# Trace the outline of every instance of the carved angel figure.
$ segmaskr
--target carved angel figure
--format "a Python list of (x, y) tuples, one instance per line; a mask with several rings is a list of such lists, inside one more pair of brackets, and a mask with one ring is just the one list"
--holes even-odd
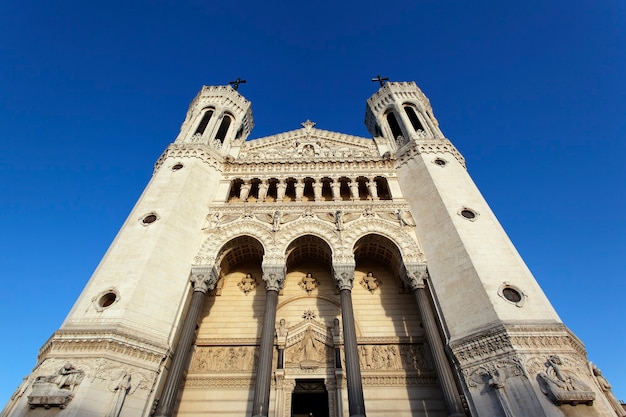
[(307, 273), (302, 279), (299, 283), (299, 286), (303, 289), (309, 294), (315, 289), (316, 289), (319, 284), (317, 280), (311, 273)]
[(254, 277), (249, 273), (247, 273), (237, 285), (246, 295), (251, 291), (255, 289), (257, 285), (257, 283)]
[(361, 282), (360, 282), (363, 287), (364, 288), (372, 293), (377, 289), (378, 289), (381, 284), (381, 282), (374, 276), (372, 272), (368, 272), (367, 275), (362, 278)]
[(565, 403), (573, 404), (582, 403), (591, 404), (595, 398), (595, 393), (582, 381), (573, 374), (562, 369), (562, 362), (559, 356), (555, 355), (550, 355), (546, 362), (546, 370), (537, 374), (537, 379), (542, 390), (555, 404), (559, 405)]

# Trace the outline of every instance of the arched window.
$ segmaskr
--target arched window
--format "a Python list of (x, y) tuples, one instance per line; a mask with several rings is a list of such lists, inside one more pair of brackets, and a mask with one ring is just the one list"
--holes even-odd
[(398, 138), (399, 136), (403, 137), (402, 131), (395, 115), (393, 111), (389, 111), (386, 116), (387, 120), (387, 121), (392, 132), (393, 138), (394, 140)]
[(206, 129), (207, 126), (214, 112), (214, 110), (210, 108), (207, 108), (194, 134), (198, 134), (202, 135)]
[(221, 142), (223, 143), (224, 140), (228, 131), (230, 125), (232, 121), (232, 119), (230, 115), (225, 114), (223, 117), (222, 121), (218, 130), (215, 138)]
[(413, 107), (409, 105), (405, 105), (404, 108), (407, 115), (413, 127), (413, 128), (416, 132), (420, 130), (424, 131), (425, 130), (418, 117)]

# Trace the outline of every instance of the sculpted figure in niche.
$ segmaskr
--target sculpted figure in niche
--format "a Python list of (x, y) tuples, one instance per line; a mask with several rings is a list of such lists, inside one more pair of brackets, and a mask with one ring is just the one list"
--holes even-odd
[(378, 289), (381, 284), (381, 282), (375, 277), (374, 276), (372, 272), (368, 272), (367, 275), (362, 278), (361, 283), (362, 287), (371, 292), (372, 293), (377, 289)]
[(319, 283), (316, 278), (313, 277), (311, 273), (307, 273), (302, 279), (299, 284), (299, 286), (303, 289), (309, 294), (315, 289), (316, 289), (319, 284)]
[(246, 295), (251, 291), (255, 289), (257, 285), (255, 278), (249, 273), (247, 273), (238, 284), (237, 284), (241, 291), (243, 291)]
[(339, 210), (338, 209), (335, 213), (335, 221), (336, 229), (340, 231), (343, 230), (343, 211)]
[(562, 362), (559, 356), (555, 355), (550, 355), (546, 362), (546, 370), (537, 374), (537, 380), (542, 390), (557, 406), (565, 403), (575, 405), (579, 403), (584, 403), (591, 405), (595, 397), (595, 393), (583, 382), (575, 375), (562, 369)]
[(323, 351), (324, 346), (315, 339), (314, 331), (312, 327), (308, 327), (300, 344), (290, 355), (290, 362), (299, 363), (302, 368), (316, 368), (324, 358)]
[(593, 375), (597, 384), (600, 388), (607, 399), (619, 417), (626, 417), (626, 412), (619, 401), (612, 392), (610, 383), (606, 379), (602, 374), (599, 368), (598, 368), (592, 363), (590, 363)]
[(277, 329), (277, 335), (280, 337), (286, 337), (288, 331), (285, 319), (280, 319), (278, 328)]

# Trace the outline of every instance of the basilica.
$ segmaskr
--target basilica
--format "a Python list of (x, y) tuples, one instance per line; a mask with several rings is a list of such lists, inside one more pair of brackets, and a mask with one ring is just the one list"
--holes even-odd
[(465, 159), (442, 132), (428, 98), (414, 82), (386, 82), (378, 76), (380, 87), (366, 102), (365, 123), (371, 137), (360, 137), (321, 129), (308, 119), (295, 129), (256, 139), (249, 138), (254, 125), (251, 104), (234, 85), (203, 87), (191, 103), (179, 133), (156, 162), (151, 179), (63, 324), (41, 348), (34, 371), (21, 383), (0, 416), (5, 417), (73, 416), (88, 417), (365, 417), (540, 417), (622, 417), (626, 415), (599, 369), (589, 361), (583, 344), (562, 322), (465, 169)]

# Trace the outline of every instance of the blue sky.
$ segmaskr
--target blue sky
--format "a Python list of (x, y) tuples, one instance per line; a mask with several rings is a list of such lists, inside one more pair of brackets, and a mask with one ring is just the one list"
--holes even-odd
[(603, 370), (618, 398), (626, 399), (626, 362), (623, 358), (626, 230), (622, 208), (626, 207), (624, 155), (626, 150), (626, 4), (619, 0), (502, 2), (498, 1), (297, 2), (115, 1), (104, 2), (23, 0), (0, 3), (0, 247), (0, 271), (5, 295), (0, 311), (4, 335), (1, 349), (0, 403), (4, 403), (35, 364), (38, 349), (59, 326), (151, 176), (153, 163), (176, 135), (190, 102), (202, 85), (220, 85), (241, 76), (249, 81), (239, 91), (252, 102), (255, 125), (251, 139), (298, 128), (305, 119), (316, 121), (318, 128), (369, 137), (363, 124), (365, 101), (378, 87), (369, 80), (378, 73), (397, 81), (415, 81), (430, 99), (442, 130), (466, 158), (469, 171), (567, 326), (587, 345), (589, 358)]

